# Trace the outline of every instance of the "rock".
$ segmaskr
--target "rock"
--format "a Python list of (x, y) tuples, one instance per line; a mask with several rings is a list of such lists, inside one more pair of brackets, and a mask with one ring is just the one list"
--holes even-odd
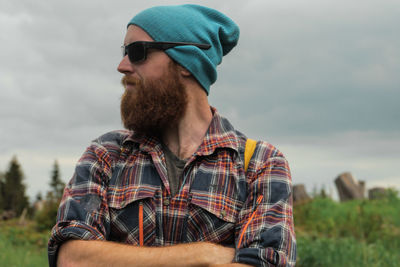
[(365, 183), (366, 182), (362, 181), (359, 182), (355, 180), (350, 172), (346, 172), (341, 174), (335, 179), (335, 183), (338, 190), (340, 200), (345, 201), (355, 199), (362, 199), (364, 198), (365, 190)]

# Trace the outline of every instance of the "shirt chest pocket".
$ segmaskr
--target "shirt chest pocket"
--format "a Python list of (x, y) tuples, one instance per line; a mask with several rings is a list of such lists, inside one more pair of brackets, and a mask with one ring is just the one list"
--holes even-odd
[(156, 237), (156, 202), (158, 187), (154, 186), (145, 186), (126, 188), (122, 188), (117, 186), (108, 188), (108, 202), (110, 218), (109, 240), (136, 245), (153, 245)]
[(201, 191), (197, 191), (193, 190), (191, 193), (191, 198), (188, 209), (187, 236), (188, 242), (205, 241), (227, 245), (234, 245), (235, 224), (240, 210), (243, 204), (241, 201), (237, 200), (234, 194), (223, 194), (219, 192)]

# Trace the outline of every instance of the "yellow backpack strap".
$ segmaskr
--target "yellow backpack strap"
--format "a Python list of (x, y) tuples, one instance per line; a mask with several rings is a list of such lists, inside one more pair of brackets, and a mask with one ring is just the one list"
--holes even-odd
[(247, 139), (245, 147), (244, 160), (245, 166), (245, 172), (246, 172), (251, 158), (255, 150), (257, 141), (252, 139)]

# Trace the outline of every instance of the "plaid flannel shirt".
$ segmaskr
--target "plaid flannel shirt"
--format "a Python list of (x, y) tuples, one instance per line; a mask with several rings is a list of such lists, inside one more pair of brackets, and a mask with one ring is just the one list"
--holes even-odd
[(234, 261), (257, 266), (295, 266), (296, 246), (292, 212), (292, 189), (290, 173), (287, 161), (275, 147), (266, 142), (258, 141), (246, 175), (243, 166), (243, 159), (246, 137), (232, 127), (230, 123), (213, 109), (213, 120), (201, 145), (186, 163), (179, 192), (171, 198), (164, 153), (158, 140), (136, 135), (129, 131), (115, 131), (104, 135), (93, 141), (78, 162), (74, 175), (66, 187), (59, 209), (56, 224), (53, 228), (48, 248), (50, 266), (56, 266), (57, 250), (62, 243), (70, 239), (97, 240), (109, 240), (134, 245), (161, 246), (202, 241), (206, 241), (237, 248)]

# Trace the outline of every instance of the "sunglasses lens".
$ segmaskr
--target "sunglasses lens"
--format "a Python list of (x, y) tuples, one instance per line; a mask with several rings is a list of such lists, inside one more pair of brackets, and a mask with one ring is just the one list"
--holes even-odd
[(144, 44), (139, 42), (136, 42), (131, 44), (126, 47), (129, 59), (132, 62), (137, 62), (141, 61), (145, 59), (145, 49)]
[(121, 46), (121, 51), (122, 57), (125, 57), (127, 54), (127, 50), (125, 46)]

